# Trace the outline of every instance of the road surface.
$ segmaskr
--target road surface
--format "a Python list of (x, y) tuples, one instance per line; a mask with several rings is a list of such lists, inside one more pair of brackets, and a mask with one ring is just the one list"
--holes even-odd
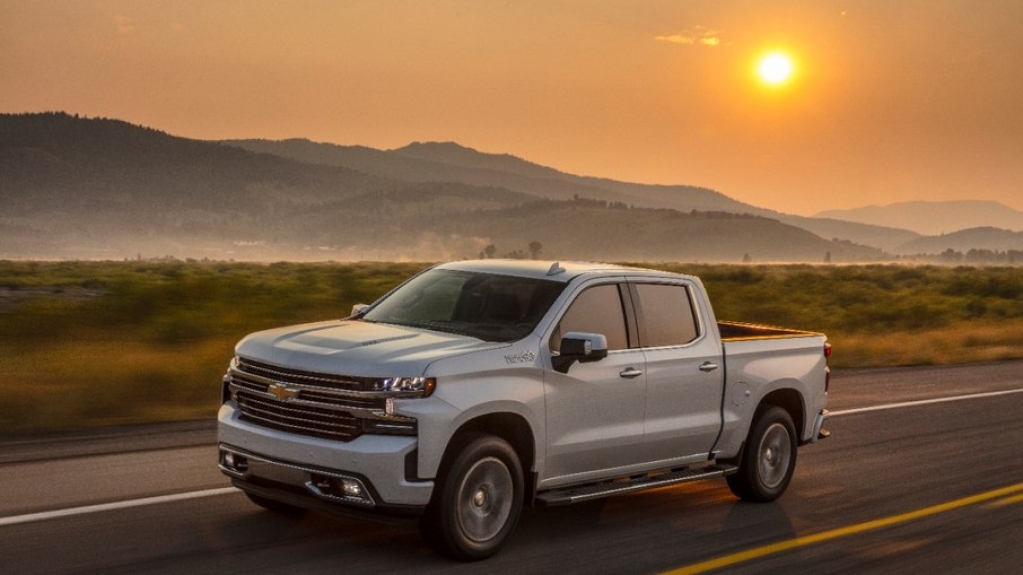
[(719, 479), (565, 507), (527, 510), (506, 549), (485, 564), (459, 564), (430, 553), (413, 528), (376, 525), (315, 513), (296, 519), (276, 516), (249, 503), (216, 469), (212, 427), (208, 423), (190, 427), (147, 428), (131, 434), (0, 444), (0, 572), (14, 574), (117, 573), (325, 573), (546, 573), (928, 573), (1018, 573), (1023, 566), (1023, 361), (974, 366), (836, 371), (830, 396), (832, 439), (801, 449), (796, 474), (788, 491), (777, 503), (761, 505), (738, 502)]

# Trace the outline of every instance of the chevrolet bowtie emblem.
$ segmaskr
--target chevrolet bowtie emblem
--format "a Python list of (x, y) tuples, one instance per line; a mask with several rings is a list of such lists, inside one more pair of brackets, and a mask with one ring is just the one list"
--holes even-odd
[(282, 401), (287, 401), (296, 397), (299, 395), (299, 391), (289, 387), (287, 383), (281, 382), (276, 382), (269, 385), (267, 391)]

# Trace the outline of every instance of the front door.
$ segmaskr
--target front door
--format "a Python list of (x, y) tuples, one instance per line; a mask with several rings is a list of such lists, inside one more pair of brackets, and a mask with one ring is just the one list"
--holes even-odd
[(546, 465), (542, 479), (550, 487), (608, 475), (607, 471), (642, 462), (646, 403), (646, 380), (643, 351), (630, 348), (622, 290), (626, 287), (615, 282), (588, 286), (581, 290), (559, 322), (548, 342), (552, 352), (557, 353), (561, 337), (568, 332), (601, 333), (608, 339), (609, 352), (607, 358), (591, 363), (574, 363), (565, 375), (552, 370), (546, 374), (547, 452)]

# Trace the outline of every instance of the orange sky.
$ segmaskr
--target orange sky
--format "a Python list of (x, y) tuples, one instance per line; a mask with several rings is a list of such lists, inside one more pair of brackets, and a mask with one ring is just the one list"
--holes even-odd
[[(820, 210), (921, 199), (991, 199), (1023, 210), (1023, 4), (1017, 0), (856, 0), (852, 1), (610, 0), (423, 1), (263, 0), (0, 0), (0, 112), (59, 111), (122, 119), (183, 136), (205, 139), (305, 137), (319, 141), (394, 149), (413, 141), (455, 141), (482, 151), (507, 153), (573, 173), (640, 182), (703, 185), (760, 206), (808, 216)], [(783, 86), (768, 88), (755, 75), (757, 58), (771, 49), (785, 50), (795, 60), (796, 76)]]

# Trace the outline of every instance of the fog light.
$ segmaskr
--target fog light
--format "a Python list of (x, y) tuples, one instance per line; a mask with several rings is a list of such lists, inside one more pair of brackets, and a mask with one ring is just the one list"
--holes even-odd
[(222, 449), (220, 452), (220, 468), (225, 473), (231, 476), (240, 478), (246, 476), (249, 472), (249, 460), (246, 456)]
[(361, 486), (357, 481), (349, 479), (341, 479), (343, 495), (347, 497), (364, 498), (364, 494)]
[(248, 462), (246, 457), (229, 451), (222, 451), (222, 466), (233, 473), (242, 474), (248, 472)]
[(367, 490), (359, 480), (353, 478), (334, 476), (329, 476), (316, 473), (311, 473), (310, 480), (305, 483), (306, 489), (318, 497), (325, 499), (360, 505), (372, 506), (374, 503)]

